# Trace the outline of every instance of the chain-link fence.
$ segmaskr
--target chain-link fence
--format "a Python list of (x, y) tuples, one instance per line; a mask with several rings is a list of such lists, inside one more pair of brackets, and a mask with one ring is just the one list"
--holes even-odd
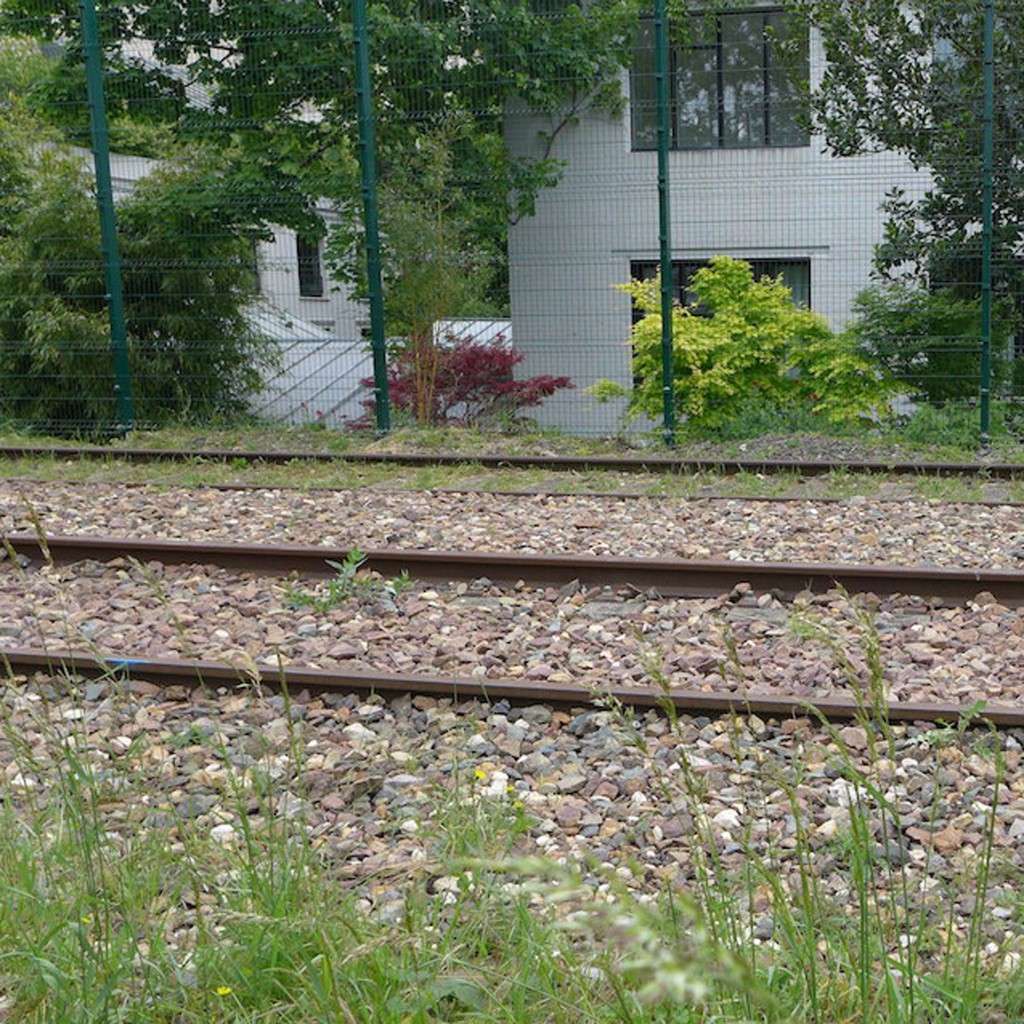
[(571, 433), (608, 435), (626, 429), (725, 437), (795, 430), (851, 430), (888, 421), (916, 441), (1012, 432), (1022, 386), (1021, 267), (1024, 9), (1008, 2), (794, 0), (777, 5), (623, 2), (387, 0), (371, 7), (325, 0), (149, 0), (142, 2), (2, 0), (0, 25), (0, 419), (40, 431), (99, 435), (162, 423), (236, 421), (243, 417), (340, 427), (464, 421), (503, 425), (525, 416)]

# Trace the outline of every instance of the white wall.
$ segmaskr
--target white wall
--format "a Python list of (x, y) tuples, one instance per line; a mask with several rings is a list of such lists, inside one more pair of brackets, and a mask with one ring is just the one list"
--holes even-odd
[[(334, 337), (344, 341), (355, 341), (361, 339), (363, 322), (368, 323), (368, 312), (362, 305), (352, 300), (346, 287), (329, 278), (326, 266), (322, 265), (324, 292), (323, 297), (309, 297), (300, 295), (295, 232), (290, 228), (276, 227), (271, 242), (260, 242), (258, 255), (262, 294), (278, 308), (299, 318), (322, 327)], [(324, 204), (316, 210), (327, 225), (334, 224), (337, 219), (330, 207)]]
[[(541, 422), (579, 433), (608, 433), (619, 426), (622, 404), (599, 406), (580, 391), (602, 376), (629, 385), (630, 300), (613, 286), (628, 279), (631, 260), (658, 260), (657, 153), (631, 151), (628, 102), (621, 117), (589, 112), (559, 132), (549, 154), (568, 163), (559, 186), (539, 195), (535, 215), (511, 227), (509, 240), (511, 305), (516, 347), (526, 354), (521, 373), (568, 373), (578, 389), (550, 399), (536, 415)], [(838, 329), (849, 320), (851, 299), (868, 284), (873, 247), (880, 241), (883, 221), (878, 208), (886, 192), (897, 184), (916, 194), (927, 185), (927, 175), (914, 172), (904, 159), (888, 153), (836, 159), (823, 152), (822, 140), (813, 138), (810, 147), (675, 151), (670, 154), (672, 255), (677, 260), (701, 260), (720, 254), (744, 258), (811, 260), (811, 304)], [(537, 157), (545, 153), (543, 133), (551, 130), (551, 121), (510, 109), (504, 136), (513, 153)]]

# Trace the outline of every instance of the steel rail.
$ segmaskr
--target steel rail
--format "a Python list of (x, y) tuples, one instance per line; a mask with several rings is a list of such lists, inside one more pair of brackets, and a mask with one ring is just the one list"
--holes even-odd
[[(646, 559), (600, 556), (542, 555), (517, 552), (463, 552), (383, 549), (365, 552), (364, 567), (390, 577), (406, 572), (414, 579), (429, 581), (471, 580), (484, 577), (496, 582), (559, 586), (576, 580), (583, 585), (632, 587), (639, 592), (653, 590), (664, 597), (715, 597), (731, 591), (738, 583), (748, 583), (757, 592), (775, 592), (782, 596), (841, 587), (850, 593), (898, 594), (965, 601), (984, 591), (1007, 605), (1024, 605), (1024, 572), (1013, 570), (942, 568), (925, 566), (747, 562), (723, 560)], [(295, 573), (308, 576), (331, 577), (335, 572), (328, 561), (344, 561), (349, 549), (320, 546), (250, 544), (80, 535), (41, 538), (34, 534), (11, 534), (1, 539), (4, 546), (23, 558), (66, 564), (89, 560), (108, 561), (119, 558), (170, 565), (204, 564), (271, 575)]]
[[(255, 685), (272, 690), (426, 695), (460, 700), (473, 699), (578, 707), (602, 702), (634, 709), (672, 709), (685, 715), (755, 714), (763, 718), (819, 717), (834, 723), (875, 717), (874, 711), (855, 699), (837, 697), (805, 698), (734, 693), (710, 693), (640, 687), (614, 687), (599, 691), (571, 684), (555, 685), (508, 679), (483, 679), (447, 676), (317, 669), (288, 666), (276, 668), (247, 664), (241, 667), (214, 661), (103, 656), (81, 651), (52, 651), (0, 647), (0, 662), (9, 674), (29, 676), (38, 672), (95, 679), (108, 677), (124, 681), (144, 681), (163, 686), (204, 686), (208, 688)], [(898, 702), (885, 705), (883, 716), (892, 722), (942, 722), (954, 725), (965, 715), (1004, 729), (1024, 728), (1024, 708), (997, 705), (981, 709), (951, 704)]]
[(682, 473), (708, 472), (733, 473), (748, 472), (770, 474), (790, 473), (802, 476), (820, 476), (834, 471), (907, 475), (954, 476), (982, 476), (991, 479), (1012, 479), (1024, 476), (1024, 463), (857, 460), (795, 460), (764, 458), (671, 457), (638, 454), (630, 456), (565, 456), (423, 453), (243, 451), (230, 449), (182, 450), (91, 446), (62, 448), (49, 446), (0, 445), (0, 459), (48, 456), (69, 459), (113, 458), (136, 462), (204, 460), (214, 462), (244, 461), (248, 463), (335, 462), (358, 464), (389, 464), (403, 466), (479, 466), (483, 468), (547, 469), (553, 471), (600, 471)]
[[(792, 494), (786, 495), (763, 495), (732, 493), (706, 493), (687, 496), (635, 491), (515, 489), (490, 490), (485, 487), (478, 488), (445, 484), (424, 489), (432, 494), (500, 497), (511, 499), (526, 499), (547, 498), (562, 499), (589, 498), (626, 503), (640, 500), (658, 502), (741, 502), (747, 504), (780, 505), (794, 504), (833, 505), (849, 504), (849, 497)], [(357, 484), (304, 484), (298, 485), (239, 482), (210, 482), (174, 485), (181, 490), (208, 490), (222, 492), (258, 493), (267, 491), (298, 490), (304, 493), (344, 493), (359, 489), (370, 490), (375, 494), (410, 495), (411, 488), (381, 486), (377, 484), (362, 488)], [(958, 498), (948, 500), (946, 504), (998, 508), (1024, 508), (1024, 501), (1006, 498)], [(905, 505), (909, 502), (930, 502), (936, 499), (901, 495), (871, 495), (868, 500), (874, 505)], [(0, 480), (37, 485), (53, 484), (52, 479), (22, 475), (5, 476), (0, 472)], [(120, 488), (146, 489), (154, 486), (154, 482), (147, 480), (122, 480), (115, 483)], [(61, 481), (72, 486), (89, 486), (88, 480)]]

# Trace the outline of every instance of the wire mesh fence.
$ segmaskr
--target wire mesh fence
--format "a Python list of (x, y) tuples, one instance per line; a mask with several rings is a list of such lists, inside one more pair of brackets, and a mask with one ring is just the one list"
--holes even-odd
[(680, 434), (725, 437), (803, 429), (856, 430), (886, 422), (916, 441), (1015, 435), (1024, 383), (1021, 268), (1024, 7), (1007, 0), (753, 4), (544, 0), (390, 0), (370, 7), (327, 0), (222, 0), (218, 3), (2, 0), (0, 21), (0, 419), (42, 432), (98, 435), (169, 423), (259, 419), (337, 427), (461, 421), (504, 426), (524, 418), (575, 434), (663, 431), (668, 397)]

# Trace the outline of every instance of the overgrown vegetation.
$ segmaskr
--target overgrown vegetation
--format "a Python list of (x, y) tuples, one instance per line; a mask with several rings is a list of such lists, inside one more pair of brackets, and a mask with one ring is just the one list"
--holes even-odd
[[(851, 336), (834, 334), (820, 315), (794, 305), (790, 290), (778, 279), (755, 279), (749, 263), (720, 255), (695, 274), (690, 288), (695, 297), (691, 307), (673, 307), (674, 395), (677, 412), (686, 418), (687, 430), (719, 430), (742, 418), (751, 407), (785, 417), (803, 412), (834, 426), (887, 417), (889, 399), (899, 391), (895, 381)], [(659, 419), (663, 406), (660, 281), (656, 278), (623, 286), (643, 315), (631, 332), (633, 376), (637, 382), (631, 391), (606, 381), (589, 390), (600, 400), (629, 393), (629, 415)]]
[[(536, 407), (557, 391), (574, 387), (569, 377), (546, 375), (517, 379), (513, 376), (514, 367), (523, 361), (524, 355), (499, 337), (488, 341), (449, 338), (431, 339), (419, 343), (412, 342), (392, 352), (389, 362), (389, 389), (393, 408), (412, 422), (432, 426), (456, 423), (468, 426), (493, 428), (514, 425), (523, 409)], [(374, 405), (372, 399), (367, 402), (368, 416), (354, 425), (358, 429), (366, 428), (372, 421)], [(373, 378), (363, 381), (364, 386), (372, 390)]]
[[(982, 243), (982, 130), (985, 4), (979, 0), (908, 0), (896, 6), (887, 0), (864, 0), (852, 5), (842, 0), (793, 0), (792, 7), (808, 18), (820, 34), (825, 56), (823, 74), (809, 94), (811, 120), (831, 153), (842, 156), (882, 151), (905, 156), (914, 167), (928, 169), (929, 185), (918, 192), (891, 192), (885, 203), (886, 227), (875, 254), (875, 267), (885, 280), (907, 280), (924, 289), (948, 289), (959, 299), (976, 300), (980, 294)], [(994, 155), (993, 198), (994, 220), (994, 279), (997, 295), (1019, 295), (1021, 279), (1017, 253), (1024, 228), (1024, 189), (1016, 168), (1024, 148), (1024, 130), (1015, 112), (1021, 103), (1024, 20), (1020, 6), (1006, 3), (995, 6)]]
[[(903, 385), (913, 400), (937, 405), (948, 402), (973, 402), (977, 400), (980, 384), (981, 314), (979, 300), (962, 298), (950, 290), (930, 290), (905, 283), (890, 283), (869, 288), (859, 294), (854, 304), (855, 322), (850, 329), (866, 350), (876, 358), (884, 369)], [(996, 328), (992, 341), (992, 392), (997, 395), (1008, 381), (1011, 362), (1007, 354), (1008, 339), (1015, 319), (1004, 307), (994, 321)]]
[[(252, 247), (257, 228), (227, 197), (218, 178), (218, 162), (211, 154), (197, 151), (154, 170), (118, 203), (128, 344), (138, 421), (143, 424), (237, 416), (261, 383), (260, 370), (272, 363), (270, 341), (256, 334), (245, 317), (245, 308), (256, 296)], [(0, 415), (43, 432), (103, 437), (116, 426), (116, 405), (101, 246), (90, 177), (83, 159), (52, 140), (45, 129), (15, 110), (0, 114), (4, 158), (0, 165), (0, 187), (6, 218), (0, 229)]]
[[(788, 741), (800, 756), (780, 759), (758, 744), (765, 724), (740, 715), (714, 729), (717, 765), (702, 759), (692, 744), (695, 723), (652, 712), (640, 719), (615, 708), (607, 719), (652, 778), (631, 828), (639, 836), (657, 821), (677, 821), (688, 882), (663, 892), (635, 887), (645, 867), (624, 856), (606, 864), (523, 855), (524, 843), (539, 835), (546, 799), (490, 762), (455, 759), (441, 781), (404, 809), (384, 810), (377, 826), (394, 830), (404, 857), (362, 878), (349, 858), (351, 843), (308, 825), (307, 785), (322, 769), (302, 712), (284, 695), (271, 733), (257, 694), (194, 695), (186, 720), (159, 728), (138, 699), (108, 678), (100, 705), (58, 681), (33, 691), (14, 681), (3, 692), (0, 739), (9, 757), (0, 824), (0, 1011), (19, 1021), (147, 1024), (335, 1020), (358, 1024), (816, 1024), (921, 1024), (1016, 1020), (1024, 1006), (1020, 951), (991, 945), (986, 926), (994, 888), (1014, 894), (1013, 878), (1000, 874), (996, 811), (1007, 775), (999, 738), (964, 721), (909, 737), (885, 720), (879, 647), (868, 616), (852, 607), (858, 649), (836, 638), (810, 608), (793, 626), (807, 641), (828, 645), (862, 699), (862, 752), (847, 731), (800, 723)], [(944, 766), (968, 756), (986, 779), (970, 799), (983, 825), (982, 840), (945, 880), (906, 856), (902, 802), (890, 790), (901, 750), (934, 769), (922, 833), (943, 813)], [(170, 802), (152, 780), (174, 770), (171, 753), (201, 767), (216, 806)], [(736, 787), (731, 816), (709, 816), (710, 783), (720, 775)], [(370, 815), (363, 771), (353, 769), (351, 806)], [(827, 787), (834, 810), (824, 828), (814, 816), (813, 797)], [(220, 702), (229, 702), (231, 722), (252, 726), (245, 739), (224, 728)], [(729, 677), (741, 669), (726, 637), (720, 670)], [(132, 739), (103, 714), (144, 726)], [(955, 913), (954, 902), (969, 891), (973, 910)], [(657, 651), (648, 662), (658, 679)]]
[(390, 580), (382, 578), (379, 574), (362, 571), (367, 557), (360, 549), (353, 547), (347, 553), (343, 562), (327, 559), (325, 563), (335, 570), (335, 576), (328, 579), (322, 587), (312, 591), (291, 583), (285, 590), (285, 603), (294, 608), (308, 607), (320, 613), (332, 610), (351, 597), (367, 600), (379, 598), (393, 599), (413, 584), (406, 570)]

